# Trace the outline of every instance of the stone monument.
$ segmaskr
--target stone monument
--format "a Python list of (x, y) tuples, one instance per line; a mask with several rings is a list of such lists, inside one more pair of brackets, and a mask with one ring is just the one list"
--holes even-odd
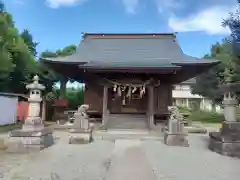
[(224, 155), (231, 156), (240, 157), (240, 122), (237, 122), (236, 115), (236, 107), (238, 104), (233, 88), (235, 84), (231, 83), (228, 83), (223, 86), (224, 94), (223, 103), (224, 109), (224, 113), (225, 121), (222, 122), (222, 126), (219, 132), (210, 132), (209, 134), (210, 138), (209, 145), (209, 149), (216, 152)]
[(187, 134), (187, 132), (184, 132), (184, 123), (183, 118), (178, 109), (176, 106), (169, 106), (168, 109), (170, 113), (170, 118), (169, 118), (167, 130), (165, 131), (164, 138), (164, 143), (171, 146), (182, 146), (187, 147), (189, 146), (188, 142), (186, 138)]
[(82, 144), (89, 143), (92, 139), (92, 129), (89, 124), (89, 118), (86, 112), (89, 108), (89, 105), (84, 104), (79, 107), (77, 112), (74, 115), (75, 119), (74, 122), (73, 129), (70, 130), (70, 135), (69, 144)]
[(8, 146), (7, 151), (13, 152), (24, 151), (41, 150), (50, 146), (55, 143), (52, 134), (52, 130), (53, 129), (44, 127), (44, 125), (42, 121), (40, 113), (41, 109), (41, 103), (42, 99), (41, 96), (42, 92), (40, 92), (46, 88), (43, 85), (39, 84), (39, 79), (37, 75), (33, 77), (33, 83), (30, 84), (25, 87), (30, 90), (30, 92), (28, 100), (29, 103), (28, 116), (25, 122), (25, 123), (20, 130), (15, 130), (10, 132), (10, 137)]

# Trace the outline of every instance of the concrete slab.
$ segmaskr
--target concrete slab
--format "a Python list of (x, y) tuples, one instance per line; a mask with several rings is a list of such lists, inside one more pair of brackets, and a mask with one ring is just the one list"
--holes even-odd
[(107, 175), (106, 180), (121, 180), (125, 179), (138, 180), (156, 180), (156, 178), (152, 169), (149, 163), (141, 146), (141, 141), (139, 140), (116, 140), (111, 164)]

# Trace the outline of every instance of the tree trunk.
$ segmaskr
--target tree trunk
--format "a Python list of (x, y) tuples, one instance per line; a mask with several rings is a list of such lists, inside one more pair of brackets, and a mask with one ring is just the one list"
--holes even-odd
[(66, 78), (61, 78), (60, 83), (60, 96), (61, 98), (65, 98), (66, 96), (66, 85), (68, 81)]

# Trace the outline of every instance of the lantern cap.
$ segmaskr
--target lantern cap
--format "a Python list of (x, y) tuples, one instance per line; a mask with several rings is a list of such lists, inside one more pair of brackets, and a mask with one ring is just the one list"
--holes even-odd
[(35, 75), (33, 78), (33, 83), (27, 85), (26, 88), (32, 90), (44, 90), (45, 88), (45, 86), (39, 83), (39, 79), (38, 75)]

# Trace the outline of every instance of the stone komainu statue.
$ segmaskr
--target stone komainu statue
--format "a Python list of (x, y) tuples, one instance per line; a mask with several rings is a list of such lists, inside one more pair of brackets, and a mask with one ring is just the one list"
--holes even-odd
[(179, 111), (179, 110), (177, 106), (168, 106), (168, 109), (170, 113), (170, 117), (169, 120), (176, 120), (183, 121), (184, 119), (180, 112)]
[(89, 109), (89, 105), (85, 104), (82, 105), (78, 108), (77, 113), (80, 113), (83, 117), (87, 118), (88, 116), (86, 111)]
[(189, 145), (187, 139), (186, 140), (187, 133), (184, 132), (184, 128), (183, 117), (176, 106), (169, 106), (168, 109), (170, 113), (170, 117), (168, 123), (167, 131), (165, 131), (164, 138), (164, 140), (165, 144), (173, 146), (183, 146), (188, 147)]

